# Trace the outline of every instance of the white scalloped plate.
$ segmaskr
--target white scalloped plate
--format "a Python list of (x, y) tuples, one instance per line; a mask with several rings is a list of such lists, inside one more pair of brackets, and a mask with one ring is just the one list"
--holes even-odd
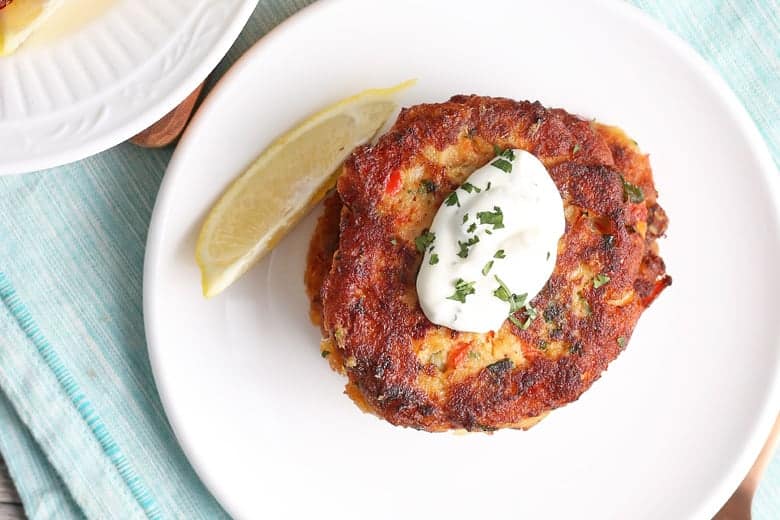
[(160, 118), (191, 92), (219, 62), (236, 38), (257, 4), (257, 0), (68, 0), (16, 54), (0, 58), (0, 175), (32, 171), (71, 162), (106, 149), (132, 136)]
[[(709, 519), (742, 479), (768, 433), (778, 409), (780, 358), (777, 295), (780, 290), (777, 171), (756, 129), (729, 89), (690, 48), (637, 10), (620, 1), (520, 0), (380, 1), (332, 0), (318, 2), (279, 27), (246, 54), (206, 100), (176, 151), (162, 185), (150, 229), (144, 277), (144, 309), (151, 362), (165, 409), (182, 447), (208, 487), (236, 518), (282, 518), (397, 519), (411, 518), (646, 519)], [(344, 382), (318, 354), (319, 331), (309, 323), (302, 277), (306, 251), (316, 212), (291, 232), (264, 261), (223, 294), (208, 302), (200, 295), (199, 272), (193, 257), (196, 235), (205, 213), (229, 182), (276, 136), (316, 109), (368, 87), (391, 85), (415, 76), (420, 81), (400, 98), (402, 105), (443, 100), (458, 92), (528, 98), (624, 127), (650, 155), (662, 204), (670, 216), (669, 236), (659, 244), (674, 282), (642, 317), (626, 350), (579, 400), (555, 411), (532, 430), (463, 435), (433, 434), (395, 427), (361, 411), (343, 394)]]

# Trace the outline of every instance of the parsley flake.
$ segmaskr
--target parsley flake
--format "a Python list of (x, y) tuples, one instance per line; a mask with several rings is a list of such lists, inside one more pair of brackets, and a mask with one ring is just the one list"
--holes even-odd
[(454, 190), (444, 201), (446, 206), (451, 206), (456, 205), (460, 208), (460, 203), (456, 192)]
[(502, 280), (497, 275), (493, 277), (499, 283), (499, 287), (494, 291), (494, 295), (501, 300), (510, 303), (510, 315), (524, 307), (527, 296), (527, 292), (520, 295), (513, 294)]
[(572, 150), (572, 154), (577, 154), (577, 153), (581, 148), (579, 143), (576, 143), (573, 148)]
[(506, 257), (505, 252), (503, 249), (499, 249), (494, 255), (494, 258), (503, 259)]
[(479, 193), (482, 191), (481, 189), (468, 182), (466, 182), (462, 184), (460, 188), (467, 192), (468, 193), (472, 193), (472, 191)]
[(467, 258), (469, 253), (469, 248), (478, 243), (480, 238), (476, 235), (471, 237), (467, 242), (458, 241), (459, 251), (458, 256), (462, 258)]
[(435, 234), (427, 230), (415, 239), (416, 248), (420, 253), (424, 253), (427, 248), (432, 245), (435, 240)]
[(533, 321), (538, 315), (538, 313), (534, 307), (530, 305), (526, 305), (525, 308), (526, 313), (528, 316), (527, 320), (522, 324), (521, 329), (526, 331), (530, 326)]
[(475, 282), (467, 282), (460, 278), (455, 282), (455, 291), (452, 295), (447, 298), (464, 304), (467, 296), (476, 293), (474, 288)]
[(468, 233), (473, 233), (476, 229), (477, 228), (477, 224), (476, 223), (472, 223), (467, 230)]
[(496, 157), (501, 157), (506, 159), (512, 162), (515, 158), (514, 152), (511, 148), (503, 149), (497, 145), (494, 144), (493, 147), (494, 153)]
[(503, 215), (502, 211), (499, 206), (494, 206), (494, 211), (492, 212), (486, 211), (478, 212), (477, 217), (481, 225), (492, 225), (494, 230), (504, 228), (503, 219)]
[(438, 254), (434, 253), (432, 253), (429, 258), (429, 265), (434, 265), (438, 263), (439, 262), (439, 258)]
[(493, 265), (494, 261), (492, 260), (488, 261), (481, 271), (483, 276), (486, 276), (490, 271)]
[(593, 286), (594, 288), (598, 288), (606, 284), (610, 281), (610, 277), (604, 274), (599, 273), (594, 279), (593, 282)]
[(467, 212), (466, 214), (464, 214), (462, 222), (464, 224), (468, 221), (469, 215)]
[(643, 202), (645, 198), (643, 191), (640, 187), (629, 182), (621, 175), (624, 193), (626, 199), (633, 203), (639, 203)]
[(512, 163), (502, 158), (499, 158), (492, 162), (491, 165), (507, 173), (512, 173)]
[(627, 343), (627, 339), (624, 337), (622, 336), (617, 338), (617, 344), (618, 344), (620, 348), (625, 348)]
[(492, 182), (489, 181), (486, 186), (485, 191), (489, 191), (491, 188)]

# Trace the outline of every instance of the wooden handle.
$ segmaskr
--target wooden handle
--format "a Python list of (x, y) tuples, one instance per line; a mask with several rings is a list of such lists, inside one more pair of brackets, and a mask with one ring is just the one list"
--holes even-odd
[(202, 82), (193, 93), (192, 93), (175, 108), (154, 124), (132, 138), (130, 141), (139, 146), (149, 148), (158, 148), (166, 146), (170, 144), (178, 138), (183, 131), (187, 124), (204, 86)]
[(712, 520), (750, 520), (752, 500), (764, 473), (771, 460), (780, 439), (780, 416), (778, 416), (773, 428), (756, 461), (739, 487)]

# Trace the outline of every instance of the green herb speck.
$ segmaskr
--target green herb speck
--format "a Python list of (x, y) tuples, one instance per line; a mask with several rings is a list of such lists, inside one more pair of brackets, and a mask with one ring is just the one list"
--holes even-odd
[(468, 182), (466, 182), (462, 184), (460, 188), (467, 192), (468, 193), (472, 193), (472, 191), (479, 193), (482, 191), (481, 189)]
[(598, 288), (606, 284), (610, 281), (610, 277), (604, 274), (599, 273), (594, 279), (593, 282), (593, 286), (594, 288)]
[(499, 158), (492, 162), (491, 165), (507, 173), (512, 173), (512, 163), (502, 158)]
[(500, 259), (504, 259), (506, 257), (505, 252), (503, 249), (499, 249), (494, 255), (494, 258)]
[(467, 296), (476, 293), (474, 288), (475, 282), (467, 282), (462, 279), (458, 279), (455, 283), (455, 291), (452, 295), (447, 298), (464, 304)]
[(621, 175), (623, 186), (624, 194), (627, 200), (631, 201), (633, 203), (640, 203), (644, 201), (644, 195), (643, 191), (640, 187), (629, 182)]
[(486, 211), (478, 212), (477, 217), (481, 225), (492, 225), (494, 230), (504, 228), (503, 219), (503, 215), (502, 211), (499, 206), (494, 206), (494, 211), (492, 212)]
[(454, 190), (444, 201), (446, 206), (451, 206), (456, 205), (460, 208), (460, 203), (456, 192)]
[(469, 253), (469, 248), (478, 243), (480, 238), (476, 235), (471, 237), (467, 242), (458, 241), (459, 251), (458, 256), (462, 258), (467, 258)]
[(435, 240), (435, 234), (427, 230), (415, 239), (416, 248), (420, 253), (424, 253), (427, 248), (432, 245)]
[(483, 276), (486, 276), (490, 271), (493, 265), (493, 260), (491, 260), (483, 267), (482, 272), (481, 270)]

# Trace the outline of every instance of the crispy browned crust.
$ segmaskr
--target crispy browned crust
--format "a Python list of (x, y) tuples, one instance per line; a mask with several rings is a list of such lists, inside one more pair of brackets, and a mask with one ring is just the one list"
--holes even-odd
[[(338, 230), (342, 205), (338, 196), (335, 192), (326, 197), (322, 214), (319, 218), (310, 243), (307, 259), (307, 265), (304, 277), (304, 283), (310, 302), (310, 319), (316, 325), (322, 327), (322, 317), (323, 311), (322, 307), (321, 290), (324, 280), (331, 268), (333, 256), (338, 248)], [(323, 328), (323, 335), (328, 332)]]
[[(336, 195), (329, 200), (312, 243), (306, 280), (314, 318), (323, 313), (324, 348), (334, 369), (348, 374), (347, 392), (360, 407), (398, 425), (433, 431), (452, 429), (489, 430), (504, 427), (528, 428), (551, 410), (577, 399), (621, 352), (643, 310), (671, 281), (657, 252), (656, 239), (665, 232), (667, 219), (659, 205), (647, 156), (619, 129), (585, 121), (558, 109), (545, 109), (542, 104), (473, 96), (456, 96), (446, 103), (422, 105), (403, 110), (393, 128), (374, 145), (359, 147), (347, 161)], [(556, 267), (544, 290), (531, 302), (541, 315), (524, 331), (507, 321), (495, 334), (462, 333), (429, 323), (418, 305), (415, 283), (421, 255), (415, 250), (414, 239), (430, 224), (442, 200), (471, 174), (494, 156), (494, 146), (527, 149), (546, 165), (564, 200), (567, 230), (560, 241)], [(623, 179), (642, 187), (646, 200), (633, 204), (624, 194)], [(608, 284), (594, 289), (593, 278), (600, 273), (610, 277)], [(335, 214), (342, 202), (339, 230)], [(316, 289), (324, 275), (321, 292)], [(525, 321), (524, 310), (516, 316)]]

